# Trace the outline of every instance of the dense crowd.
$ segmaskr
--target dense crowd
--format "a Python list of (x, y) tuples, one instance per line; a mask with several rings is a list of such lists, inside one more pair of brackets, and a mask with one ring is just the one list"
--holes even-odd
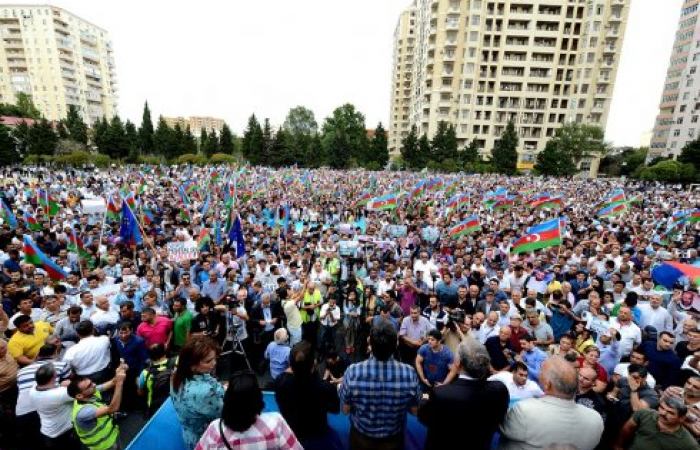
[[(478, 175), (216, 167), (143, 166), (111, 170), (16, 168), (3, 170), (0, 245), (1, 280), (0, 339), (0, 449), (123, 449), (118, 423), (127, 415), (152, 415), (171, 398), (187, 449), (404, 449), (408, 412), (427, 427), (426, 449), (450, 448), (461, 438), (473, 448), (697, 449), (700, 436), (700, 327), (699, 191), (684, 187), (620, 180), (556, 179)], [(349, 415), (350, 437), (340, 443), (328, 424), (327, 413)], [(274, 391), (279, 413), (263, 412), (263, 389)]]

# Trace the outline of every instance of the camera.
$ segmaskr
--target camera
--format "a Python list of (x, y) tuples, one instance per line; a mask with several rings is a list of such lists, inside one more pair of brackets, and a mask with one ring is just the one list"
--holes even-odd
[(232, 295), (226, 295), (223, 300), (226, 304), (228, 309), (236, 309), (240, 307), (240, 302), (237, 298)]
[(450, 312), (448, 316), (446, 325), (452, 329), (456, 326), (456, 324), (464, 323), (465, 319), (466, 319), (466, 315), (464, 311), (460, 309), (455, 309)]

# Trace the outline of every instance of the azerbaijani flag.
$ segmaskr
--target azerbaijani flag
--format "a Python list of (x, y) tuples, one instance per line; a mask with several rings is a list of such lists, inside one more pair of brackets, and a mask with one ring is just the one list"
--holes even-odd
[(137, 193), (140, 195), (141, 195), (145, 192), (146, 186), (146, 181), (144, 177), (142, 177), (138, 187), (137, 189)]
[(71, 252), (78, 254), (82, 258), (86, 259), (90, 257), (90, 253), (86, 250), (82, 241), (76, 234), (74, 228), (71, 229), (70, 241), (67, 246), (67, 249)]
[(553, 219), (535, 226), (529, 227), (526, 231), (527, 234), (531, 234), (540, 233), (547, 231), (556, 230), (557, 228), (562, 226), (560, 219)]
[(677, 271), (676, 280), (683, 276), (687, 277), (691, 283), (695, 284), (696, 286), (700, 285), (700, 267), (692, 265), (675, 262), (665, 262), (661, 267), (665, 266), (669, 266)]
[(355, 201), (354, 206), (354, 207), (363, 206), (367, 205), (370, 201), (371, 199), (371, 195), (369, 191), (368, 191), (363, 194)]
[(530, 207), (533, 209), (540, 208), (545, 209), (561, 207), (563, 200), (561, 196), (552, 197), (544, 198), (531, 202)]
[(453, 227), (449, 230), (449, 234), (453, 239), (457, 239), (462, 237), (470, 233), (480, 230), (481, 227), (478, 220), (478, 216), (473, 216), (466, 219)]
[(196, 242), (197, 242), (197, 249), (202, 250), (209, 244), (210, 240), (210, 235), (209, 231), (211, 231), (207, 228), (203, 228), (200, 232)]
[(606, 207), (617, 205), (621, 204), (626, 203), (624, 191), (618, 189), (611, 193), (599, 206)]
[(436, 179), (438, 180), (433, 180), (428, 183), (426, 189), (426, 190), (430, 191), (435, 190), (441, 190), (444, 186), (444, 180), (442, 179)]
[(616, 203), (618, 204), (613, 204), (604, 208), (597, 213), (598, 216), (602, 218), (613, 217), (625, 213), (627, 210), (627, 203)]
[(113, 220), (117, 220), (119, 217), (120, 213), (120, 209), (115, 202), (113, 197), (110, 195), (107, 202), (107, 210), (106, 214), (107, 218)]
[(695, 209), (694, 211), (690, 212), (690, 214), (684, 218), (687, 223), (695, 223), (700, 222), (700, 209)]
[(42, 227), (40, 223), (36, 220), (35, 216), (25, 211), (24, 215), (25, 221), (27, 224), (28, 228), (32, 231), (41, 231)]
[(144, 207), (142, 209), (143, 215), (143, 219), (146, 224), (149, 225), (155, 221), (155, 218), (152, 212), (148, 208)]
[(515, 200), (512, 196), (507, 198), (501, 199), (496, 200), (492, 205), (493, 210), (502, 210), (509, 209), (515, 206)]
[(516, 254), (525, 252), (529, 252), (553, 246), (562, 244), (562, 237), (558, 219), (554, 219), (554, 228), (542, 230), (541, 228), (544, 224), (533, 228), (539, 231), (524, 235), (515, 242), (512, 248), (511, 252)]
[(39, 190), (39, 203), (45, 210), (50, 217), (55, 216), (59, 212), (60, 208), (59, 204), (55, 200), (46, 190)]
[(397, 208), (398, 204), (397, 198), (395, 194), (390, 194), (380, 197), (373, 198), (367, 205), (367, 209), (372, 211), (389, 210)]
[(420, 197), (423, 193), (425, 188), (425, 184), (426, 184), (425, 180), (421, 180), (415, 185), (411, 188), (410, 195), (413, 199)]
[(470, 198), (469, 194), (458, 194), (448, 200), (446, 204), (446, 207), (451, 208), (456, 208), (468, 203), (468, 202)]
[(24, 242), (23, 251), (25, 255), (24, 258), (25, 262), (31, 263), (37, 267), (43, 268), (47, 273), (50, 279), (55, 281), (65, 279), (66, 275), (61, 267), (60, 267), (43, 253), (34, 243), (29, 236), (24, 235)]
[(10, 226), (12, 230), (13, 229), (17, 228), (18, 224), (17, 220), (11, 209), (7, 205), (4, 200), (5, 199), (0, 199), (1, 207), (0, 214)]

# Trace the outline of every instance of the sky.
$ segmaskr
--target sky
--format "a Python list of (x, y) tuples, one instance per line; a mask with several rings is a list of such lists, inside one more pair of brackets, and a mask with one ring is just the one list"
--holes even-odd
[[(158, 116), (210, 116), (223, 118), (237, 134), (241, 134), (251, 114), (270, 119), (272, 126), (280, 126), (290, 108), (301, 105), (313, 110), (319, 125), (339, 106), (350, 102), (365, 115), (367, 128), (374, 128), (379, 121), (388, 126), (392, 66), (393, 34), (400, 12), (410, 4), (410, 0), (304, 0), (226, 1), (202, 0), (181, 3), (161, 0), (65, 0), (49, 3), (63, 8), (107, 30), (114, 44), (121, 117), (140, 124), (144, 101), (148, 100), (155, 122)], [(622, 58), (605, 137), (615, 145), (638, 146), (643, 133), (652, 129), (658, 108), (682, 0), (632, 0)], [(19, 0), (17, 4), (35, 4)]]

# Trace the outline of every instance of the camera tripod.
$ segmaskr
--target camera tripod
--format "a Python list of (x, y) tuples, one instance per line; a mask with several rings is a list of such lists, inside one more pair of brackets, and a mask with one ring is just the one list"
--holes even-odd
[(247, 366), (248, 370), (252, 371), (251, 365), (244, 348), (239, 338), (238, 339), (237, 329), (233, 329), (229, 335), (233, 338), (224, 340), (222, 347), (222, 352), (220, 356), (232, 355), (231, 361), (233, 359), (233, 355), (237, 355), (243, 358)]

